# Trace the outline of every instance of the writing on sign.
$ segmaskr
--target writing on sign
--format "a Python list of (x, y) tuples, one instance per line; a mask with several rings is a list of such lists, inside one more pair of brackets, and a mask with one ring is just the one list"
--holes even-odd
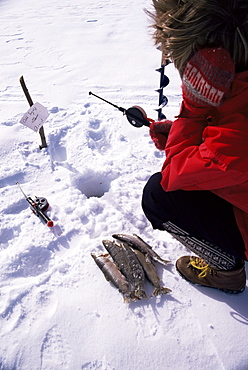
[(25, 114), (19, 122), (36, 132), (38, 132), (41, 127), (42, 127), (49, 115), (49, 114), (46, 108), (39, 103), (38, 102), (34, 104), (30, 107), (30, 108)]

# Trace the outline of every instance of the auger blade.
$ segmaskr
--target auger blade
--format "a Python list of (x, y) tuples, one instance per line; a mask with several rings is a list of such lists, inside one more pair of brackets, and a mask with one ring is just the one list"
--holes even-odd
[(162, 88), (162, 89), (166, 87), (169, 83), (170, 82), (169, 78), (165, 75), (164, 75), (161, 80), (161, 83), (160, 88)]
[(168, 104), (168, 98), (164, 95), (162, 95), (159, 100), (159, 105), (158, 109), (161, 109)]
[(158, 68), (154, 71), (156, 71), (162, 74), (164, 73), (164, 66), (162, 66)]

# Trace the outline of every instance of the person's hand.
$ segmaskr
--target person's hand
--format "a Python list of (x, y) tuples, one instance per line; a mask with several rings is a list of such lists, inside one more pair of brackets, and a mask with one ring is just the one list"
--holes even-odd
[(152, 122), (150, 125), (150, 135), (157, 149), (162, 150), (164, 150), (166, 145), (167, 139), (172, 125), (172, 121), (168, 120), (164, 119), (166, 120), (156, 121)]

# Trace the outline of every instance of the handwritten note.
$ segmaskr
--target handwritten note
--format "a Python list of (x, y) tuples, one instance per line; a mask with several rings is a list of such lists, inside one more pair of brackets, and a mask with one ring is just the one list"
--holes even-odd
[(38, 132), (41, 127), (42, 127), (49, 115), (49, 114), (46, 108), (39, 103), (34, 103), (22, 118), (19, 122), (36, 132)]

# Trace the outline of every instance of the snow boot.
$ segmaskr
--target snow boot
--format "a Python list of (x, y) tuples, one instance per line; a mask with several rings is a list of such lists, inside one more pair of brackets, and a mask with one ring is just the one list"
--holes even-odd
[(227, 293), (236, 294), (243, 292), (245, 288), (246, 283), (245, 265), (243, 261), (239, 268), (232, 270), (220, 270), (209, 266), (203, 259), (193, 256), (185, 256), (180, 258), (176, 262), (176, 267), (181, 276), (191, 283), (207, 287), (210, 287), (221, 290)]

